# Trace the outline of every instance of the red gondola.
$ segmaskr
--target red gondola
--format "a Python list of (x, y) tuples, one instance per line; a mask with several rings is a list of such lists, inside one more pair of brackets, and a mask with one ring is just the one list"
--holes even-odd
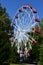
[(40, 33), (40, 29), (38, 29), (38, 33)]
[(18, 52), (21, 54), (23, 54), (23, 51)]
[(36, 34), (38, 32), (35, 28), (34, 31)]
[(40, 29), (36, 30), (38, 29), (34, 28), (34, 32), (36, 33), (40, 33)]
[(33, 43), (37, 44), (37, 41), (33, 41)]
[(27, 6), (32, 9), (32, 6), (30, 5)]
[(32, 44), (34, 44), (36, 42), (32, 40)]
[(33, 45), (34, 43), (38, 43), (37, 42), (36, 40), (32, 40)]
[(15, 14), (15, 18), (18, 18), (17, 14), (16, 16)]
[(26, 7), (28, 6), (23, 6), (24, 9), (28, 8)]
[(23, 11), (19, 9), (18, 12), (22, 12)]
[(36, 28), (34, 28), (34, 32), (36, 32)]
[(29, 50), (26, 52), (30, 54), (30, 50)]
[(40, 22), (39, 18), (35, 18), (33, 19), (37, 22)]
[(36, 13), (38, 12), (34, 9), (32, 9), (33, 14), (34, 13)]

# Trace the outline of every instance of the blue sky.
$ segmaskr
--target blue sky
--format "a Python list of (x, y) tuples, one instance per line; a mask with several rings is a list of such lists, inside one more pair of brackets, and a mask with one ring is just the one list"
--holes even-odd
[(18, 9), (23, 5), (29, 4), (33, 6), (38, 12), (40, 18), (43, 18), (43, 0), (0, 0), (0, 4), (1, 2), (3, 7), (5, 6), (7, 10), (7, 11), (9, 14), (11, 18), (13, 18)]

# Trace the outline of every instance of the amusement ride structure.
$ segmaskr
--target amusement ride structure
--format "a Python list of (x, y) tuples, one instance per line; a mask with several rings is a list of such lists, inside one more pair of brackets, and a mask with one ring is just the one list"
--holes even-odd
[[(27, 53), (27, 52), (30, 53), (29, 50), (32, 50), (32, 43), (38, 44), (37, 43), (37, 41), (35, 37), (35, 34), (37, 34), (37, 37), (40, 32), (40, 28), (39, 24), (40, 20), (38, 16), (38, 11), (37, 13), (36, 8), (35, 10), (32, 6), (28, 5), (23, 5), (22, 7), (18, 9), (17, 13), (15, 15), (11, 24), (13, 26), (14, 30), (13, 29), (14, 33), (14, 40), (12, 41), (16, 42), (16, 47), (17, 45), (18, 51), (16, 52), (21, 53), (23, 53), (23, 49), (24, 47), (24, 52)], [(28, 43), (28, 49), (27, 46), (27, 41)], [(33, 36), (31, 34), (32, 32)]]

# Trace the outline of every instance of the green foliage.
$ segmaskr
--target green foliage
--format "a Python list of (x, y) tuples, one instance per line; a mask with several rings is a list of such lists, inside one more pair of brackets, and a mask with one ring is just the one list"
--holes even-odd
[(36, 61), (40, 60), (39, 59), (39, 48), (38, 50), (39, 46), (34, 44), (33, 46), (32, 44), (32, 49), (30, 54), (30, 58), (31, 62)]
[[(0, 42), (0, 60), (4, 61), (8, 59), (9, 58), (10, 48), (10, 43), (8, 37), (8, 35), (7, 34), (3, 32), (0, 36), (1, 37)], [(4, 37), (3, 38), (3, 36), (4, 36)], [(8, 50), (9, 50), (9, 51), (8, 52)]]
[(9, 40), (9, 35), (8, 34), (10, 29), (11, 31), (10, 26), (10, 18), (6, 12), (6, 8), (3, 8), (0, 4), (0, 65), (1, 63), (4, 64), (2, 63), (7, 62), (10, 57), (10, 52), (11, 44)]
[(17, 63), (19, 58), (19, 56), (17, 52), (17, 49), (16, 44), (15, 42), (12, 48), (11, 46), (11, 51), (10, 62), (13, 63)]
[(38, 65), (43, 65), (43, 20), (42, 18), (40, 23), (41, 29), (41, 33), (38, 40), (39, 40), (39, 49), (40, 53)]

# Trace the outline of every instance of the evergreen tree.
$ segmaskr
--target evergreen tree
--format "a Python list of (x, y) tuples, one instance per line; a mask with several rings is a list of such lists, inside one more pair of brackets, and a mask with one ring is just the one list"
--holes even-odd
[(39, 40), (39, 49), (40, 53), (39, 58), (39, 65), (43, 65), (43, 20), (42, 18), (40, 23), (41, 29), (41, 33), (38, 40)]
[(12, 63), (17, 63), (19, 60), (19, 54), (17, 52), (17, 47), (15, 41), (14, 44), (11, 48), (11, 52), (10, 61)]
[(10, 30), (11, 30), (10, 25), (11, 20), (7, 12), (6, 13), (6, 8), (3, 8), (0, 3), (0, 64), (4, 62), (8, 61), (8, 60), (10, 56), (10, 52), (11, 44), (9, 40), (10, 36), (8, 35)]

